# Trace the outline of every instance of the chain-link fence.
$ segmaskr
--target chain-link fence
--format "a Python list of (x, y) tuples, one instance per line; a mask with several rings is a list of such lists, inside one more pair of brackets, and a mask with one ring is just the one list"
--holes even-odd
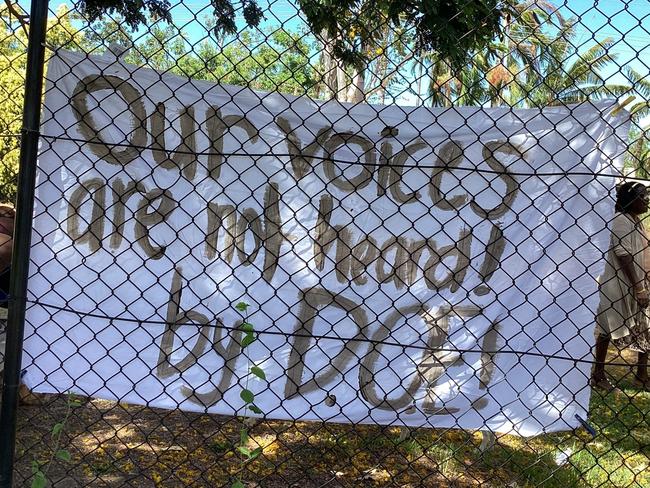
[[(28, 34), (41, 22), (22, 2), (3, 4), (0, 38), (0, 199), (12, 206), (16, 200), (21, 139), (39, 143), (27, 295), (4, 296), (4, 303), (26, 307), (23, 362), (18, 365), (19, 321), (11, 325), (2, 421), (4, 449), (13, 448), (13, 395), (18, 396), (14, 460), (0, 460), (4, 477), (13, 473), (13, 486), (255, 487), (334, 486), (650, 487), (650, 386), (645, 365), (650, 348), (644, 256), (649, 242), (640, 223), (648, 208), (643, 184), (647, 176), (650, 81), (645, 55), (650, 37), (650, 5), (644, 2), (483, 2), (504, 10), (495, 27), (501, 33), (452, 59), (421, 44), (415, 29), (375, 2), (351, 2), (338, 20), (343, 30), (314, 32), (304, 13), (316, 3), (274, 0), (255, 10), (250, 2), (234, 3), (234, 35), (227, 32), (228, 2), (176, 2), (133, 29), (114, 10), (89, 23), (81, 6), (50, 1), (45, 38), (46, 79), (40, 132), (29, 126), (40, 107), (37, 83), (26, 83)], [(13, 239), (13, 210), (0, 206), (0, 256), (8, 267)], [(24, 90), (37, 108), (23, 116)], [(4, 271), (0, 287), (9, 295), (9, 271)], [(245, 24), (261, 12), (257, 28)], [(454, 28), (462, 10), (446, 21)], [(23, 206), (31, 190), (21, 187)], [(23, 211), (23, 228), (33, 218)]]

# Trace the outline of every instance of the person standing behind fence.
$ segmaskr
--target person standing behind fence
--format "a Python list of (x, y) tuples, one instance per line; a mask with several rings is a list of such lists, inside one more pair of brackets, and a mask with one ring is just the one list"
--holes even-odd
[[(640, 216), (648, 211), (648, 194), (645, 186), (637, 182), (627, 182), (618, 187), (615, 208), (616, 213), (611, 225), (611, 239), (604, 272), (600, 280), (600, 302), (596, 317), (597, 333), (595, 353), (595, 365), (592, 377), (592, 386), (609, 391), (617, 389), (607, 380), (605, 373), (605, 363), (610, 342), (642, 345), (644, 336), (648, 336), (650, 323), (645, 311), (650, 301), (646, 272), (650, 267), (650, 263), (644, 263), (649, 243)], [(635, 347), (639, 351), (636, 381), (644, 387), (648, 385), (647, 367), (648, 351)]]
[(15, 214), (14, 208), (8, 205), (1, 204), (0, 207), (0, 374), (4, 369), (4, 357), (6, 334), (8, 298), (10, 271), (13, 241), (13, 233)]
[[(0, 204), (0, 379), (4, 368), (4, 356), (6, 341), (6, 332), (11, 264), (13, 245), (13, 235), (15, 215), (15, 211), (12, 206), (4, 204)], [(39, 405), (40, 401), (36, 395), (31, 392), (22, 382), (19, 387), (19, 400), (21, 405)]]

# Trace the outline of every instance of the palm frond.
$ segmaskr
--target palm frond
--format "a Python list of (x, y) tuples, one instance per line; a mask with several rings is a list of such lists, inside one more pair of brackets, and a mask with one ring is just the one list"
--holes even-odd
[(579, 58), (571, 66), (567, 71), (567, 75), (579, 81), (586, 73), (595, 73), (604, 68), (609, 64), (617, 61), (617, 54), (608, 52), (613, 44), (612, 40), (607, 40), (602, 43), (597, 44), (588, 49), (585, 53), (579, 54)]
[(650, 76), (646, 75), (645, 77), (632, 68), (628, 66), (623, 68), (625, 75), (630, 81), (637, 92), (646, 99), (650, 99)]
[(645, 118), (650, 115), (650, 101), (642, 101), (635, 104), (630, 108), (630, 112), (632, 117), (634, 121), (639, 121)]
[(568, 102), (577, 102), (592, 99), (596, 100), (610, 98), (617, 98), (631, 92), (632, 88), (627, 85), (606, 84), (604, 85), (580, 86), (575, 88), (566, 90), (559, 94), (558, 97), (562, 100)]

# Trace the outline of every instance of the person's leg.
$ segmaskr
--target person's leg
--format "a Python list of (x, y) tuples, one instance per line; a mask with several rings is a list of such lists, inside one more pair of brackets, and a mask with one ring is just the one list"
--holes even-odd
[(606, 381), (605, 368), (605, 363), (610, 342), (610, 337), (607, 335), (597, 335), (595, 350), (595, 364), (592, 377), (594, 384), (598, 384)]

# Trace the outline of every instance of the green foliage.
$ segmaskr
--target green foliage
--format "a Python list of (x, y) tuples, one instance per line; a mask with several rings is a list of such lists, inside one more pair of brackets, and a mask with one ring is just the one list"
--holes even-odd
[(513, 95), (517, 102), (524, 102), (527, 107), (540, 107), (568, 103), (576, 103), (588, 99), (615, 98), (631, 91), (631, 86), (610, 84), (601, 74), (603, 68), (617, 60), (617, 56), (610, 52), (615, 40), (607, 39), (595, 43), (581, 53), (576, 53), (576, 31), (572, 22), (566, 22), (557, 32), (551, 33), (540, 32), (530, 37), (532, 45), (531, 52), (531, 69), (524, 70), (521, 76), (515, 78)]
[(33, 476), (31, 486), (31, 488), (44, 488), (47, 484), (47, 474), (55, 459), (65, 462), (69, 462), (73, 459), (70, 453), (67, 449), (60, 448), (61, 437), (67, 422), (72, 414), (74, 409), (81, 405), (80, 400), (74, 394), (70, 393), (67, 396), (67, 407), (65, 415), (63, 419), (52, 427), (51, 432), (52, 446), (49, 459), (46, 461), (41, 461), (33, 460), (31, 464), (31, 468)]
[(254, 327), (252, 324), (245, 322), (240, 325), (240, 329), (245, 332), (247, 333), (251, 333), (254, 332)]
[(262, 414), (263, 412), (260, 408), (253, 404), (248, 406), (248, 409), (257, 414)]
[[(243, 487), (245, 486), (239, 476), (243, 472), (245, 463), (251, 462), (262, 454), (263, 448), (259, 447), (252, 449), (248, 448), (249, 434), (247, 423), (247, 414), (248, 410), (259, 415), (263, 414), (262, 410), (253, 403), (255, 400), (255, 395), (252, 391), (248, 389), (248, 382), (249, 376), (247, 376), (245, 386), (240, 392), (240, 397), (244, 403), (244, 413), (242, 425), (240, 429), (240, 435), (239, 442), (233, 445), (234, 449), (240, 454), (241, 458), (240, 468), (237, 476), (235, 477), (231, 488)], [(239, 328), (246, 333), (242, 340), (241, 345), (243, 352), (255, 339), (254, 326), (247, 319), (247, 313), (250, 305), (243, 301), (236, 304), (234, 308), (241, 313), (246, 315), (244, 321)], [(259, 367), (250, 365), (251, 362), (249, 356), (245, 354), (249, 364), (249, 372), (258, 378), (265, 380), (266, 376), (263, 370)]]
[(209, 446), (211, 450), (220, 455), (221, 455), (229, 451), (233, 448), (233, 444), (230, 441), (226, 440), (224, 441), (216, 441), (212, 442)]
[[(95, 54), (100, 54), (111, 43), (133, 46), (127, 53), (126, 62), (188, 77), (244, 86), (256, 89), (320, 97), (320, 76), (318, 62), (312, 61), (316, 51), (315, 40), (306, 36), (302, 32), (270, 27), (263, 32), (245, 33), (222, 48), (207, 39), (193, 47), (182, 31), (174, 26), (157, 23), (150, 19), (152, 24), (145, 35), (135, 36), (127, 30), (128, 22), (120, 17), (104, 18), (92, 24), (91, 28), (79, 28), (80, 15), (62, 4), (49, 20), (47, 33), (48, 47), (62, 47), (66, 49)], [(21, 26), (3, 7), (0, 12), (0, 112), (0, 202), (15, 202), (25, 79), (27, 38)], [(254, 341), (254, 336), (249, 335), (244, 339), (249, 343)]]
[[(108, 14), (112, 17), (119, 17), (123, 19), (125, 24), (133, 30), (148, 23), (146, 13), (154, 20), (160, 19), (170, 23), (172, 22), (171, 10), (172, 4), (167, 0), (80, 0), (79, 9), (90, 22), (94, 22), (100, 19), (104, 14)], [(241, 5), (241, 11), (248, 27), (257, 27), (264, 17), (263, 12), (255, 0), (241, 0), (233, 5), (232, 0), (211, 0), (214, 18), (213, 29), (214, 33), (218, 35), (234, 34), (237, 30), (236, 22), (237, 12), (235, 5)]]
[[(438, 29), (440, 37), (458, 35), (456, 21), (478, 15), (487, 2), (471, 2), (469, 6), (450, 0), (439, 0), (421, 5), (413, 0), (398, 5), (392, 0), (373, 1), (332, 1), (301, 0), (300, 4), (316, 37), (300, 30), (274, 26), (241, 31), (227, 42), (208, 37), (195, 44), (176, 26), (156, 21), (156, 15), (149, 15), (149, 28), (139, 33), (129, 32), (129, 19), (120, 16), (122, 10), (115, 10), (112, 17), (101, 17), (87, 29), (79, 14), (62, 5), (48, 22), (48, 44), (98, 55), (114, 42), (129, 46), (125, 60), (129, 63), (192, 78), (314, 98), (337, 98), (342, 101), (384, 103), (405, 90), (410, 90), (419, 98), (427, 92), (429, 104), (436, 106), (467, 105), (507, 105), (515, 107), (536, 107), (616, 96), (630, 90), (630, 86), (612, 84), (600, 73), (617, 60), (611, 39), (578, 50), (573, 20), (564, 19), (552, 3), (544, 0), (508, 1), (500, 12), (504, 35), (501, 39), (484, 32), (486, 43), (474, 48), (465, 47), (461, 54), (450, 53), (444, 47), (431, 44), (418, 56), (417, 51), (424, 45), (419, 32), (412, 24), (417, 21), (421, 27), (433, 25), (436, 9), (443, 4), (450, 9), (437, 9), (447, 17), (456, 7), (464, 12)], [(0, 125), (0, 201), (11, 201), (15, 198), (24, 83), (26, 37), (20, 25), (4, 8), (0, 37), (0, 109), (3, 115)], [(640, 130), (629, 151), (628, 164), (644, 172), (648, 158), (647, 130)], [(640, 95), (647, 101), (650, 90), (643, 76), (628, 70), (627, 77)], [(342, 66), (334, 60), (335, 51), (352, 61), (357, 56), (363, 66)], [(650, 112), (650, 101), (636, 104), (637, 120)], [(255, 341), (255, 335), (244, 329), (243, 347)], [(466, 25), (469, 33), (463, 40), (480, 34)], [(144, 14), (148, 12), (146, 5), (140, 2)], [(413, 89), (414, 78), (419, 87)]]
[(303, 32), (290, 30), (283, 27), (271, 26), (261, 31), (243, 32), (223, 46), (218, 46), (210, 36), (193, 45), (184, 32), (174, 25), (165, 25), (159, 22), (152, 22), (145, 35), (134, 35), (128, 32), (120, 18), (106, 18), (92, 24), (92, 28), (84, 31), (89, 50), (100, 52), (112, 43), (131, 46), (124, 60), (128, 63), (191, 78), (249, 87), (254, 89), (317, 97), (320, 78), (318, 63), (311, 60), (316, 51), (315, 41)]
[(263, 370), (260, 368), (256, 366), (254, 366), (250, 368), (251, 373), (263, 380), (266, 380), (266, 376)]
[(252, 333), (247, 333), (242, 340), (241, 346), (244, 348), (253, 343), (256, 339), (255, 335)]
[(255, 397), (253, 393), (249, 390), (245, 389), (240, 392), (240, 396), (242, 399), (246, 404), (254, 402)]
[(648, 116), (650, 116), (650, 81), (643, 75), (628, 66), (624, 71), (626, 77), (629, 81), (634, 90), (635, 98), (629, 108), (632, 116), (632, 125), (630, 130), (629, 139), (630, 143), (626, 154), (625, 169), (630, 169), (634, 170), (637, 177), (644, 178), (650, 178), (650, 124), (648, 124)]
[[(368, 60), (365, 46), (377, 44), (383, 37), (382, 26), (404, 30), (413, 30), (415, 34), (415, 52), (435, 51), (456, 65), (460, 65), (468, 59), (468, 53), (489, 43), (500, 31), (502, 16), (512, 11), (507, 3), (496, 0), (475, 0), (471, 2), (464, 0), (376, 0), (370, 1), (348, 0), (299, 0), (298, 5), (304, 14), (308, 25), (315, 35), (325, 35), (334, 42), (333, 54), (346, 63), (359, 65)], [(147, 22), (143, 11), (147, 11), (156, 18), (171, 21), (170, 3), (166, 0), (82, 0), (81, 7), (86, 16), (92, 21), (99, 19), (102, 13), (119, 14), (128, 26), (135, 28)], [(217, 35), (233, 34), (238, 30), (235, 21), (238, 10), (242, 13), (248, 27), (257, 27), (264, 16), (256, 0), (211, 0), (215, 22), (214, 31)]]
[[(235, 20), (236, 14), (236, 10), (231, 0), (211, 0), (211, 4), (213, 8), (215, 20), (214, 32), (218, 35), (223, 34), (233, 34), (237, 31)], [(255, 0), (242, 0), (236, 3), (241, 3), (241, 10), (247, 25), (250, 27), (257, 27), (260, 22), (264, 17), (261, 9)]]
[(454, 67), (452, 62), (439, 53), (433, 52), (422, 56), (416, 66), (420, 76), (429, 75), (428, 98), (433, 106), (474, 105), (508, 106), (521, 108), (540, 107), (581, 102), (588, 99), (615, 98), (631, 91), (631, 86), (610, 83), (602, 74), (606, 67), (617, 62), (617, 56), (612, 50), (615, 44), (614, 40), (608, 39), (588, 45), (579, 41), (573, 19), (565, 19), (551, 2), (532, 1), (512, 2), (516, 15), (505, 19), (503, 40), (495, 39), (486, 45), (485, 49), (472, 52), (467, 63), (461, 67)]
[(105, 13), (122, 16), (126, 24), (130, 27), (134, 29), (141, 25), (146, 23), (145, 11), (155, 18), (161, 18), (171, 22), (171, 18), (170, 11), (171, 5), (168, 0), (81, 0), (79, 4), (80, 10), (87, 16), (90, 21), (96, 20)]
[(66, 450), (64, 449), (60, 449), (56, 451), (56, 458), (67, 462), (71, 461), (71, 454)]
[[(27, 58), (26, 54), (27, 38), (22, 28), (5, 8), (0, 8), (0, 162), (0, 202), (15, 202), (19, 159), (20, 137), (22, 125), (22, 115), (25, 81), (25, 73)], [(81, 51), (89, 46), (85, 36), (72, 26), (73, 17), (66, 6), (62, 5), (58, 9), (55, 16), (48, 20), (47, 33), (48, 45)]]
[(0, 132), (0, 202), (13, 202), (15, 198), (17, 179), (19, 155), (19, 137), (22, 125), (22, 100), (24, 95), (26, 56), (25, 52), (26, 40), (23, 30), (16, 24), (10, 23), (6, 7), (0, 11), (2, 18), (0, 22), (0, 90)]
[[(33, 473), (34, 477), (31, 484), (31, 488), (43, 488), (47, 485), (47, 480), (44, 473), (38, 468), (35, 468), (38, 470)], [(32, 465), (32, 470), (35, 470), (34, 465)]]
[(460, 0), (384, 0), (360, 2), (356, 0), (299, 0), (298, 4), (304, 13), (308, 24), (314, 33), (324, 33), (334, 42), (334, 56), (350, 64), (364, 64), (368, 58), (363, 49), (368, 45), (378, 44), (382, 40), (384, 26), (394, 30), (413, 31), (415, 43), (413, 47), (414, 53), (435, 52), (449, 60), (453, 66), (460, 66), (467, 61), (471, 52), (484, 46), (501, 33), (500, 23), (503, 16), (511, 11), (509, 4), (494, 0), (478, 0), (471, 2)]

